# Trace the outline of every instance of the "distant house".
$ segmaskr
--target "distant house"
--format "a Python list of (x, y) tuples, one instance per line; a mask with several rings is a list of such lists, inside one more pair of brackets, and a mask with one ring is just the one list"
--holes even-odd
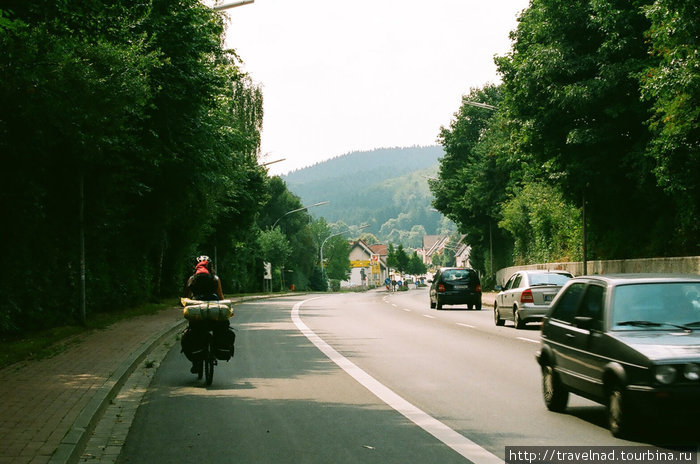
[(358, 240), (350, 243), (351, 249), (349, 257), (351, 266), (351, 273), (348, 280), (341, 282), (341, 286), (345, 287), (364, 286), (374, 286), (381, 285), (388, 274), (386, 263), (387, 249), (386, 245), (368, 245), (362, 240)]
[(455, 256), (456, 266), (461, 267), (466, 267), (471, 268), (470, 258), (471, 246), (465, 242), (466, 236), (463, 235), (457, 245)]
[(423, 238), (423, 245), (421, 250), (417, 250), (419, 254), (423, 258), (423, 262), (429, 266), (432, 262), (433, 255), (440, 255), (444, 252), (445, 248), (449, 242), (449, 235), (425, 235)]

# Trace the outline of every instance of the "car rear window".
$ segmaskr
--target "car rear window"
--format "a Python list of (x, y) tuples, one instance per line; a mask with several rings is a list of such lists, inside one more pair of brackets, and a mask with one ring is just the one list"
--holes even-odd
[(445, 270), (442, 277), (444, 281), (467, 280), (471, 278), (472, 272), (466, 269), (455, 269), (451, 270)]
[(529, 282), (531, 286), (544, 285), (558, 285), (562, 286), (573, 277), (564, 274), (554, 273), (543, 273), (541, 274), (529, 274)]

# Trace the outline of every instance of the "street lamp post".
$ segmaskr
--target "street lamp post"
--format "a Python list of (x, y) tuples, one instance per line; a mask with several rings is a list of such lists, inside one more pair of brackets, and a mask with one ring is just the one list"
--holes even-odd
[(212, 9), (217, 10), (217, 11), (229, 9), (241, 6), (254, 3), (254, 0), (240, 0), (242, 1), (238, 1), (226, 4), (218, 5), (213, 6)]
[(284, 217), (290, 214), (298, 212), (309, 209), (309, 208), (323, 205), (329, 203), (329, 201), (322, 201), (309, 206), (304, 206), (304, 207), (289, 211), (285, 213), (280, 217), (273, 223), (272, 229), (274, 229), (278, 222)]
[(281, 159), (280, 159), (264, 163), (260, 164), (260, 166), (266, 167), (266, 166), (280, 162), (282, 162), (286, 160), (287, 159), (283, 158)]
[(477, 102), (474, 102), (465, 100), (462, 102), (468, 105), (477, 107), (491, 110), (495, 110), (496, 108), (495, 106)]

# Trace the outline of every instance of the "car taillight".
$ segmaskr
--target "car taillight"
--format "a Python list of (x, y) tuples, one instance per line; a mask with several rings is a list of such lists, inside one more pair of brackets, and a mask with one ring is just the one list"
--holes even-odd
[(438, 287), (438, 292), (445, 292), (445, 288), (444, 284), (439, 284)]
[(523, 303), (534, 303), (534, 298), (531, 289), (527, 289), (522, 292), (520, 302)]
[(482, 288), (480, 284), (477, 284), (476, 287), (476, 292), (481, 292), (482, 290)]

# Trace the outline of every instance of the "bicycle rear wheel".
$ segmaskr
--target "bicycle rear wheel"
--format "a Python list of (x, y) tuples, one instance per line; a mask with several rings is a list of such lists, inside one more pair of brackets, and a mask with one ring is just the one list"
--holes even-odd
[(198, 360), (197, 363), (197, 370), (198, 380), (201, 380), (204, 374), (204, 367), (205, 361), (203, 360)]
[(215, 361), (214, 356), (210, 349), (207, 354), (207, 356), (204, 362), (205, 373), (206, 381), (206, 385), (209, 386), (212, 384), (213, 378)]

